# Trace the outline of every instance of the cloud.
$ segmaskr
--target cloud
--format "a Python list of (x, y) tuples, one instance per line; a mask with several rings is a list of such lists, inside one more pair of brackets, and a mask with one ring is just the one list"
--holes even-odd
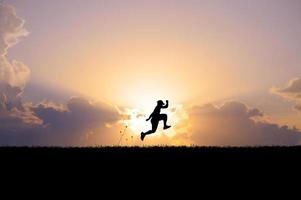
[(8, 105), (10, 101), (1, 101), (0, 122), (0, 145), (11, 145), (15, 146), (26, 145), (76, 146), (95, 145), (109, 145), (117, 142), (118, 130), (117, 122), (119, 117), (117, 112), (105, 105), (97, 103), (92, 103), (83, 98), (73, 97), (68, 101), (66, 105), (59, 105), (49, 102), (42, 102), (36, 105), (26, 104), (21, 104), (23, 111), (14, 106), (9, 109)]
[(18, 43), (20, 37), (26, 36), (28, 33), (23, 27), (25, 21), (16, 16), (15, 9), (9, 5), (0, 4), (0, 142), (3, 146), (11, 143), (20, 144), (30, 143), (30, 134), (43, 122), (37, 117), (36, 117), (30, 108), (22, 103), (21, 97), (22, 93), (22, 89), (29, 77), (30, 72), (29, 68), (19, 61), (14, 60), (10, 61), (7, 57), (7, 49)]
[[(143, 143), (143, 145), (183, 145), (228, 146), (265, 146), (282, 145), (286, 146), (299, 145), (301, 141), (301, 132), (295, 128), (291, 128), (287, 126), (281, 126), (266, 120), (267, 116), (260, 110), (256, 108), (251, 108), (242, 102), (233, 101), (227, 102), (218, 107), (212, 104), (207, 104), (202, 106), (198, 106), (190, 108), (183, 108), (182, 112), (185, 112), (188, 116), (187, 120), (181, 117), (182, 120), (176, 123), (170, 117), (169, 120), (177, 134), (171, 135), (167, 132), (160, 133), (160, 132), (148, 137)], [(142, 145), (141, 141), (134, 139), (134, 141), (129, 140), (124, 143), (126, 144)], [(175, 112), (180, 112), (176, 110)]]
[[(119, 132), (120, 128), (117, 123), (121, 117), (118, 112), (106, 105), (93, 102), (83, 98), (77, 97), (73, 97), (65, 104), (58, 104), (50, 102), (42, 102), (35, 105), (22, 103), (21, 89), (7, 85), (6, 87), (2, 87), (2, 96), (0, 105), (0, 145), (39, 145), (72, 146), (107, 145), (112, 145), (117, 144), (120, 135)], [(178, 132), (174, 137), (170, 138), (164, 134), (160, 134), (159, 137), (149, 137), (147, 141), (142, 144), (149, 145), (187, 145), (191, 144), (200, 145), (229, 146), (278, 145), (296, 145), (300, 143), (301, 132), (296, 129), (287, 127), (264, 121), (265, 115), (259, 109), (251, 108), (240, 102), (228, 102), (219, 107), (210, 104), (191, 108), (188, 113), (190, 119), (185, 123), (189, 123), (189, 128)], [(130, 138), (125, 138), (124, 144), (141, 144), (138, 137)]]
[(118, 114), (113, 110), (101, 105), (94, 104), (83, 98), (75, 97), (69, 100), (66, 105), (56, 105), (52, 103), (41, 103), (37, 105), (32, 107), (32, 109), (37, 116), (42, 120), (44, 125), (50, 130), (54, 132), (66, 133), (71, 134), (75, 132), (87, 131), (92, 130), (96, 127), (105, 127), (106, 124), (115, 123), (118, 119)]
[(52, 103), (41, 103), (32, 107), (32, 109), (36, 116), (43, 121), (43, 128), (40, 128), (39, 132), (41, 133), (46, 132), (50, 137), (46, 139), (44, 143), (54, 145), (64, 145), (62, 146), (71, 145), (81, 146), (94, 145), (110, 145), (115, 143), (119, 132), (119, 128), (117, 123), (119, 119), (119, 115), (114, 109), (109, 106), (104, 104), (91, 102), (84, 98), (78, 97), (73, 97), (64, 105), (56, 105)]
[(279, 88), (275, 87), (271, 89), (271, 92), (281, 97), (286, 100), (294, 102), (296, 104), (294, 108), (299, 111), (301, 112), (301, 105), (300, 107), (301, 101), (301, 77), (293, 79), (290, 81), (288, 83), (285, 87)]
[(19, 61), (14, 60), (10, 61), (7, 57), (7, 50), (18, 42), (20, 38), (25, 36), (29, 33), (24, 29), (24, 20), (20, 18), (16, 15), (15, 9), (11, 6), (0, 4), (0, 145), (12, 145), (16, 146), (25, 145), (88, 145), (111, 144), (117, 141), (114, 136), (118, 134), (109, 134), (115, 131), (113, 126), (118, 120), (118, 114), (112, 109), (109, 106), (97, 103), (93, 103), (83, 98), (76, 97), (72, 98), (64, 105), (44, 101), (34, 105), (31, 103), (23, 103), (22, 100), (23, 89), (26, 83), (29, 78), (30, 72), (29, 68)]
[(296, 78), (292, 80), (291, 80), (285, 88), (279, 89), (278, 88), (278, 92), (282, 93), (291, 94), (296, 94), (300, 95), (301, 93), (301, 78)]
[(16, 60), (9, 61), (6, 56), (8, 48), (12, 47), (13, 45), (17, 44), (20, 38), (25, 36), (29, 33), (23, 28), (24, 22), (21, 18), (17, 17), (15, 10), (12, 6), (0, 4), (0, 82), (7, 83), (14, 86), (24, 86), (30, 75), (30, 71), (28, 67), (21, 62)]
[[(295, 129), (292, 129), (286, 126), (281, 126), (272, 123), (266, 122), (262, 119), (263, 113), (257, 109), (251, 109), (244, 104), (239, 102), (228, 102), (220, 107), (216, 107), (210, 104), (204, 106), (192, 108), (189, 113), (190, 116), (191, 128), (189, 136), (196, 145), (210, 145), (233, 146), (275, 145), (296, 145), (300, 143), (301, 136), (301, 132)], [(259, 118), (256, 120), (253, 118)]]
[(31, 136), (35, 131), (42, 123), (42, 122), (32, 111), (28, 106), (23, 104), (21, 100), (21, 95), (22, 91), (21, 88), (9, 85), (4, 83), (0, 83), (0, 144), (2, 145), (17, 144), (21, 145), (27, 144), (31, 144), (32, 140)]
[(18, 17), (17, 16), (14, 7), (8, 5), (0, 4), (0, 37), (1, 35), (0, 42), (0, 55), (5, 55), (8, 48), (14, 45), (18, 42), (20, 37), (25, 36), (29, 33), (23, 28), (24, 22), (24, 20)]
[[(37, 122), (36, 117), (33, 116), (29, 110), (27, 106), (24, 106), (21, 100), (21, 96), (22, 90), (18, 87), (14, 87), (7, 84), (1, 83), (0, 86), (0, 116), (2, 120), (6, 118), (6, 123), (10, 118), (13, 121), (19, 120), (26, 123), (35, 123)], [(2, 126), (5, 124), (1, 122)]]

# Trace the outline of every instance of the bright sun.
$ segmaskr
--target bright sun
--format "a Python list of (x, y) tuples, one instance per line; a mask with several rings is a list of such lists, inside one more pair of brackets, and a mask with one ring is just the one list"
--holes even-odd
[[(144, 132), (151, 129), (151, 125), (150, 121), (147, 122), (146, 120), (152, 112), (155, 106), (156, 105), (150, 105), (152, 106), (148, 106), (143, 109), (134, 109), (126, 108), (124, 112), (123, 113), (124, 119), (120, 122), (122, 123), (130, 129), (134, 134), (139, 135), (142, 131)], [(154, 137), (155, 137), (163, 133), (168, 137), (174, 137), (179, 130), (181, 129), (180, 122), (182, 122), (188, 119), (188, 116), (185, 111), (182, 105), (174, 105), (167, 109), (162, 109), (161, 113), (164, 113), (168, 115), (168, 124), (172, 126), (170, 129), (164, 130), (163, 129), (163, 122), (160, 122), (156, 133), (149, 136)]]

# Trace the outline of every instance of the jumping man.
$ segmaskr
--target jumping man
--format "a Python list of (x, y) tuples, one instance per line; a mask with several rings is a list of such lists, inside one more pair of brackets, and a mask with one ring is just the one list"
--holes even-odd
[(156, 132), (158, 125), (161, 120), (163, 120), (164, 124), (164, 130), (169, 128), (172, 126), (167, 125), (167, 115), (165, 114), (160, 114), (161, 109), (164, 108), (164, 109), (168, 108), (169, 103), (167, 99), (165, 106), (162, 100), (158, 100), (160, 101), (157, 101), (157, 105), (152, 113), (146, 121), (149, 121), (151, 118), (152, 129), (144, 133), (145, 132), (141, 132), (141, 140), (143, 141), (146, 135), (152, 134)]

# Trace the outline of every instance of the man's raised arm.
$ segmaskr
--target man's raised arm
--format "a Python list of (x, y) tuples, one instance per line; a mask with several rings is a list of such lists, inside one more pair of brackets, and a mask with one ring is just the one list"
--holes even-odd
[(166, 100), (166, 104), (163, 106), (161, 107), (164, 108), (168, 108), (169, 104), (169, 102), (170, 101)]

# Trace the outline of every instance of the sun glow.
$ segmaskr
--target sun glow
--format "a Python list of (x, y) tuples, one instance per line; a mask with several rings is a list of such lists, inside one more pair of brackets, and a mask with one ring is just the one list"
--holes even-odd
[[(144, 132), (151, 129), (151, 125), (150, 121), (147, 122), (146, 120), (154, 109), (155, 105), (151, 105), (151, 106), (146, 107), (143, 109), (136, 109), (126, 108), (123, 113), (124, 119), (120, 121), (123, 124), (131, 131), (136, 135), (141, 135), (139, 134), (143, 131)], [(156, 133), (154, 134), (149, 135), (150, 137), (154, 137), (158, 136), (163, 133), (164, 134), (168, 137), (174, 137), (177, 133), (179, 131), (184, 128), (183, 124), (188, 121), (188, 116), (183, 106), (179, 104), (177, 105), (171, 106), (171, 107), (167, 109), (163, 109), (161, 113), (164, 113), (168, 115), (168, 124), (172, 126), (170, 129), (164, 130), (163, 129), (163, 122), (160, 122)]]

